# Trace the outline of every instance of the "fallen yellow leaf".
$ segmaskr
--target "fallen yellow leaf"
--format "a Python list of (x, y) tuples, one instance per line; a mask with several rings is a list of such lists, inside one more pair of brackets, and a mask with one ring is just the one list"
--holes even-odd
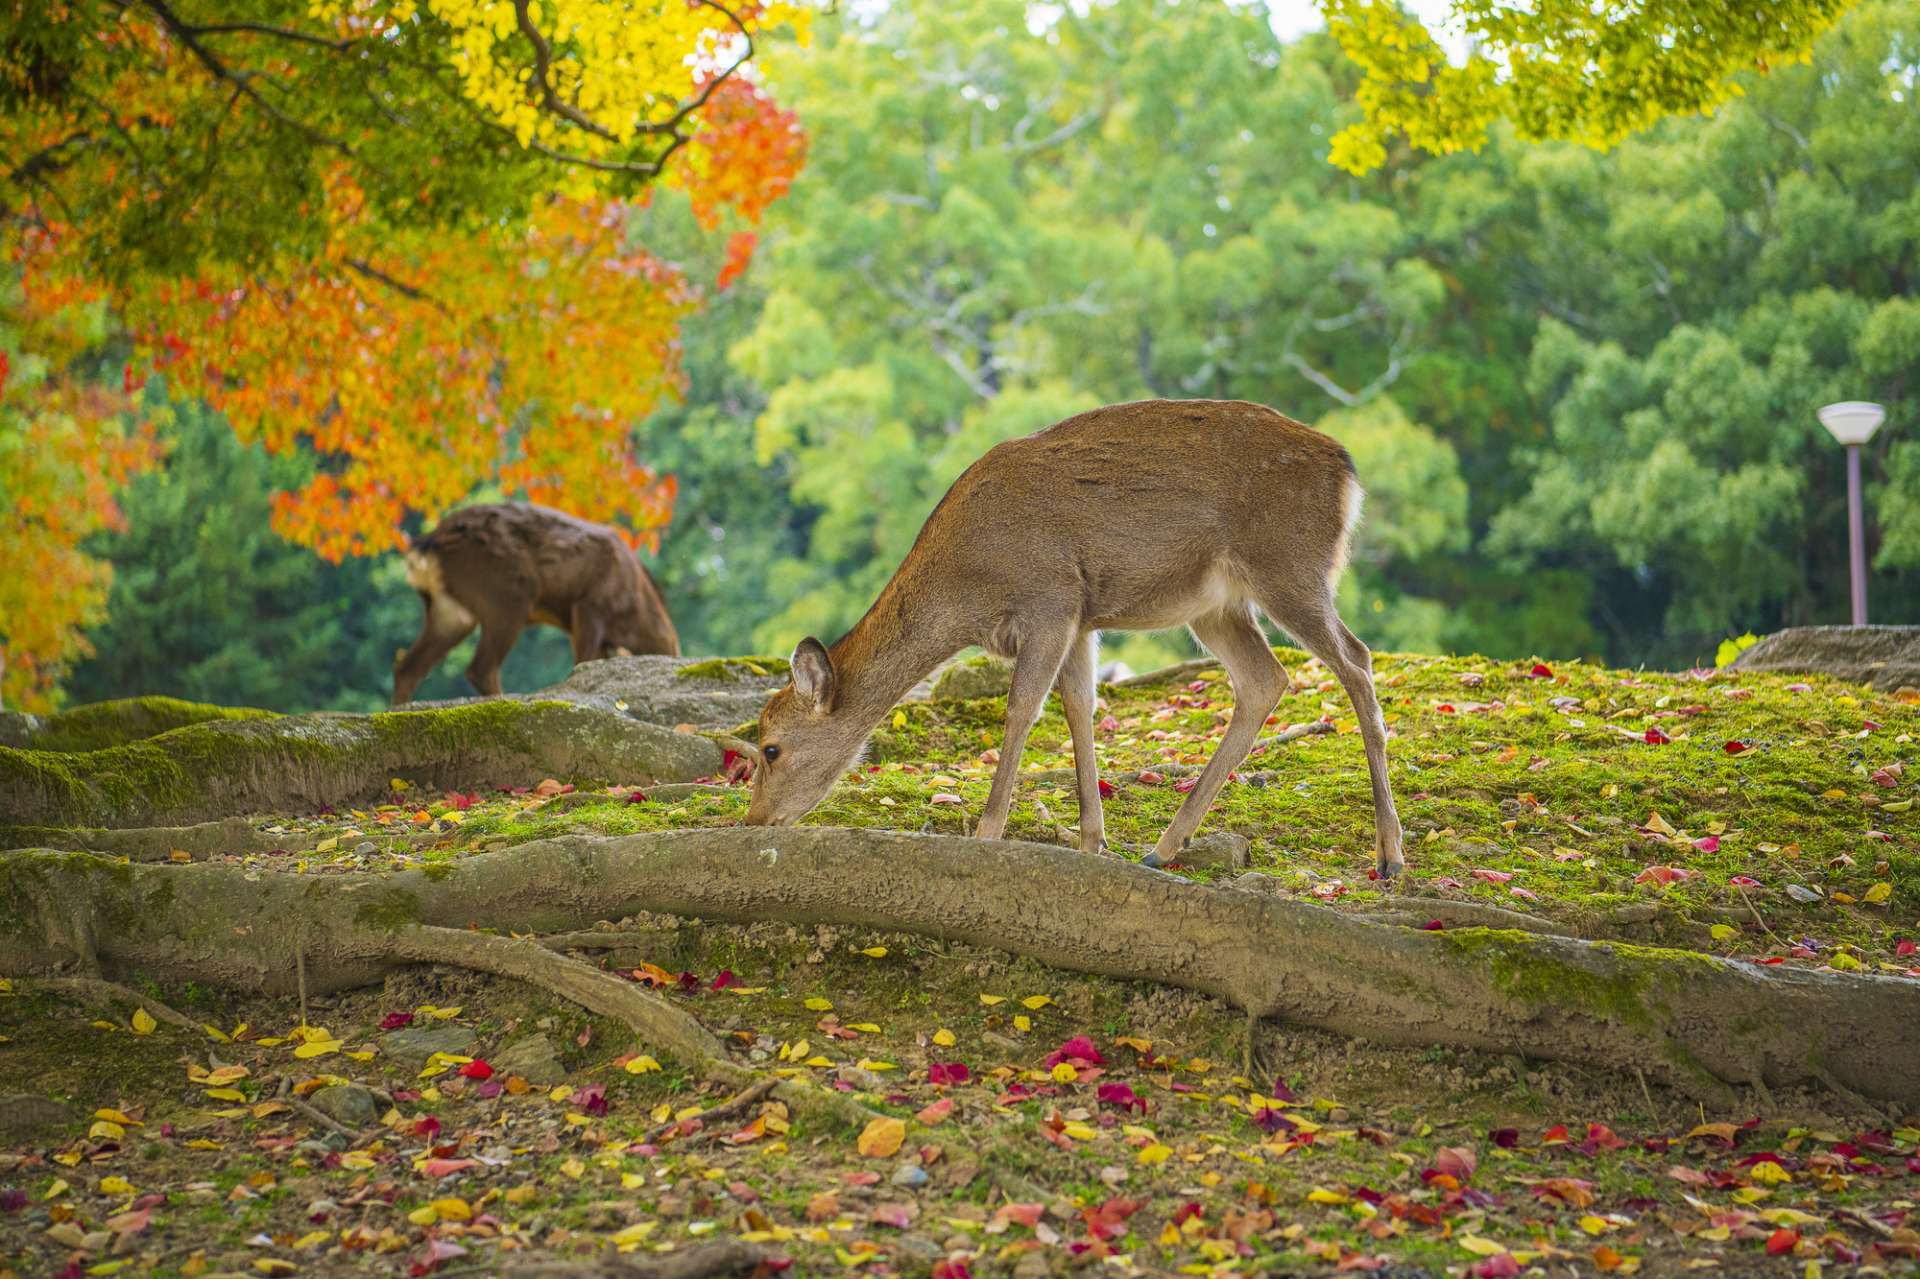
[(906, 1129), (903, 1120), (891, 1117), (881, 1117), (873, 1120), (863, 1129), (857, 1141), (857, 1150), (861, 1155), (871, 1158), (887, 1158), (897, 1153), (904, 1141)]
[(142, 1007), (135, 1010), (131, 1020), (131, 1030), (138, 1035), (149, 1035), (157, 1028), (157, 1021)]

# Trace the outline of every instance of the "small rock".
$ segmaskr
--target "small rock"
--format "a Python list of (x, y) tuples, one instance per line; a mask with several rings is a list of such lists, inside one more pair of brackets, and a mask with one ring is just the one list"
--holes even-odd
[(314, 1091), (308, 1099), (310, 1106), (345, 1126), (356, 1130), (370, 1125), (378, 1119), (377, 1102), (368, 1088), (357, 1084), (339, 1084), (326, 1086)]
[(939, 1244), (928, 1235), (915, 1232), (903, 1234), (897, 1240), (898, 1245), (902, 1250), (928, 1260), (943, 1258), (944, 1251)]
[(435, 1052), (457, 1055), (470, 1055), (475, 1042), (475, 1035), (471, 1028), (447, 1023), (434, 1023), (425, 1025), (411, 1026), (383, 1034), (380, 1041), (383, 1052), (400, 1064), (418, 1068)]
[(1221, 831), (1193, 838), (1181, 851), (1177, 859), (1181, 865), (1194, 869), (1246, 870), (1250, 863), (1250, 842), (1244, 837), (1231, 832)]
[(0, 1094), (0, 1144), (7, 1144), (57, 1131), (75, 1122), (77, 1115), (70, 1107), (39, 1094), (13, 1092)]
[(953, 664), (941, 673), (933, 687), (932, 696), (935, 700), (969, 700), (1008, 695), (1011, 679), (1011, 669), (1005, 664), (986, 657), (977, 657)]
[(362, 857), (368, 857), (373, 855), (378, 851), (376, 845), (371, 841), (363, 841), (355, 846), (355, 854)]
[(890, 1179), (892, 1185), (905, 1188), (916, 1188), (926, 1185), (930, 1179), (929, 1175), (921, 1165), (915, 1162), (905, 1162), (898, 1166)]
[(557, 1047), (547, 1035), (535, 1033), (514, 1043), (488, 1060), (497, 1075), (505, 1076), (516, 1075), (532, 1083), (555, 1083), (563, 1080), (567, 1073), (566, 1068), (560, 1059)]
[(1049, 1279), (1053, 1272), (1051, 1263), (1044, 1250), (1035, 1250), (1024, 1253), (1014, 1267), (1012, 1273), (1013, 1279)]

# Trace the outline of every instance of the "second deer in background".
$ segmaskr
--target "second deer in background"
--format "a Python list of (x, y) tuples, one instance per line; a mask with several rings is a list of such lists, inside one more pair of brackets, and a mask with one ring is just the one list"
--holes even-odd
[(500, 694), (499, 669), (528, 623), (549, 625), (570, 632), (574, 663), (618, 655), (680, 654), (678, 637), (657, 584), (615, 529), (532, 504), (473, 505), (452, 513), (406, 551), (408, 581), (420, 594), (425, 610), (422, 633), (413, 646), (396, 655), (392, 704), (405, 705), (426, 675), (477, 626), (482, 637), (466, 676), (482, 695)]

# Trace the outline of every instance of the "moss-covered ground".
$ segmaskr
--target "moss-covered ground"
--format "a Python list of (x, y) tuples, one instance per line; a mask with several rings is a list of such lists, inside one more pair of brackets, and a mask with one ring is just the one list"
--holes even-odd
[[(130, 1004), (93, 1008), (26, 989), (0, 1000), (0, 1083), (66, 1103), (71, 1117), (32, 1133), (7, 1128), (21, 1102), (0, 1100), (0, 1274), (491, 1274), (513, 1259), (677, 1248), (732, 1234), (760, 1241), (804, 1274), (1040, 1275), (1089, 1269), (1144, 1274), (1901, 1274), (1920, 1264), (1920, 1116), (1875, 1114), (1825, 1094), (1756, 1096), (1718, 1110), (1604, 1071), (1448, 1051), (1387, 1049), (1279, 1027), (1259, 1045), (1272, 1073), (1243, 1074), (1241, 1021), (1200, 996), (1063, 974), (992, 952), (848, 930), (708, 927), (644, 918), (622, 945), (583, 956), (669, 990), (749, 1063), (848, 1092), (903, 1125), (871, 1133), (770, 1108), (705, 1127), (692, 1112), (723, 1100), (614, 1026), (509, 984), (435, 970), (310, 1004), (302, 1032), (297, 1005), (187, 989), (149, 991), (212, 1029), (136, 1028)], [(1424, 914), (1441, 900), (1499, 905), (1587, 935), (1658, 940), (1758, 962), (1920, 975), (1914, 700), (1813, 678), (1633, 674), (1574, 664), (1383, 656), (1378, 662), (1410, 874), (1393, 892), (1367, 876), (1373, 836), (1364, 761), (1345, 697), (1317, 666), (1285, 653), (1296, 680), (1271, 728), (1330, 716), (1338, 731), (1268, 748), (1249, 761), (1207, 822), (1250, 837), (1254, 869), (1334, 908)], [(264, 873), (320, 874), (441, 863), (559, 832), (623, 832), (737, 823), (746, 805), (739, 786), (583, 793), (550, 782), (516, 793), (444, 795), (403, 788), (378, 809), (258, 817), (278, 851), (241, 857)], [(1000, 702), (909, 703), (882, 727), (874, 755), (810, 821), (960, 832), (978, 814), (993, 767)], [(1232, 707), (1225, 681), (1206, 670), (1170, 683), (1104, 692), (1100, 737), (1109, 839), (1124, 851), (1150, 847)], [(1030, 740), (1011, 835), (1063, 842), (1078, 820), (1064, 726), (1051, 706)], [(339, 1079), (379, 1089), (371, 1116), (338, 1133), (292, 1103)], [(403, 1039), (424, 1025), (443, 1029), (467, 1061), (408, 1057)], [(537, 1036), (559, 1057), (529, 1077), (490, 1064), (526, 1060)]]

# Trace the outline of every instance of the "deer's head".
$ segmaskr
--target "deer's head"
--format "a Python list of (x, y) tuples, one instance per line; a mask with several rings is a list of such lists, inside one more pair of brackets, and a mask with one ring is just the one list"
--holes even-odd
[(824, 798), (836, 780), (857, 762), (872, 726), (837, 704), (837, 678), (829, 652), (816, 638), (808, 637), (793, 651), (791, 684), (772, 695), (759, 720), (760, 759), (755, 771), (747, 823), (755, 825), (793, 825)]

